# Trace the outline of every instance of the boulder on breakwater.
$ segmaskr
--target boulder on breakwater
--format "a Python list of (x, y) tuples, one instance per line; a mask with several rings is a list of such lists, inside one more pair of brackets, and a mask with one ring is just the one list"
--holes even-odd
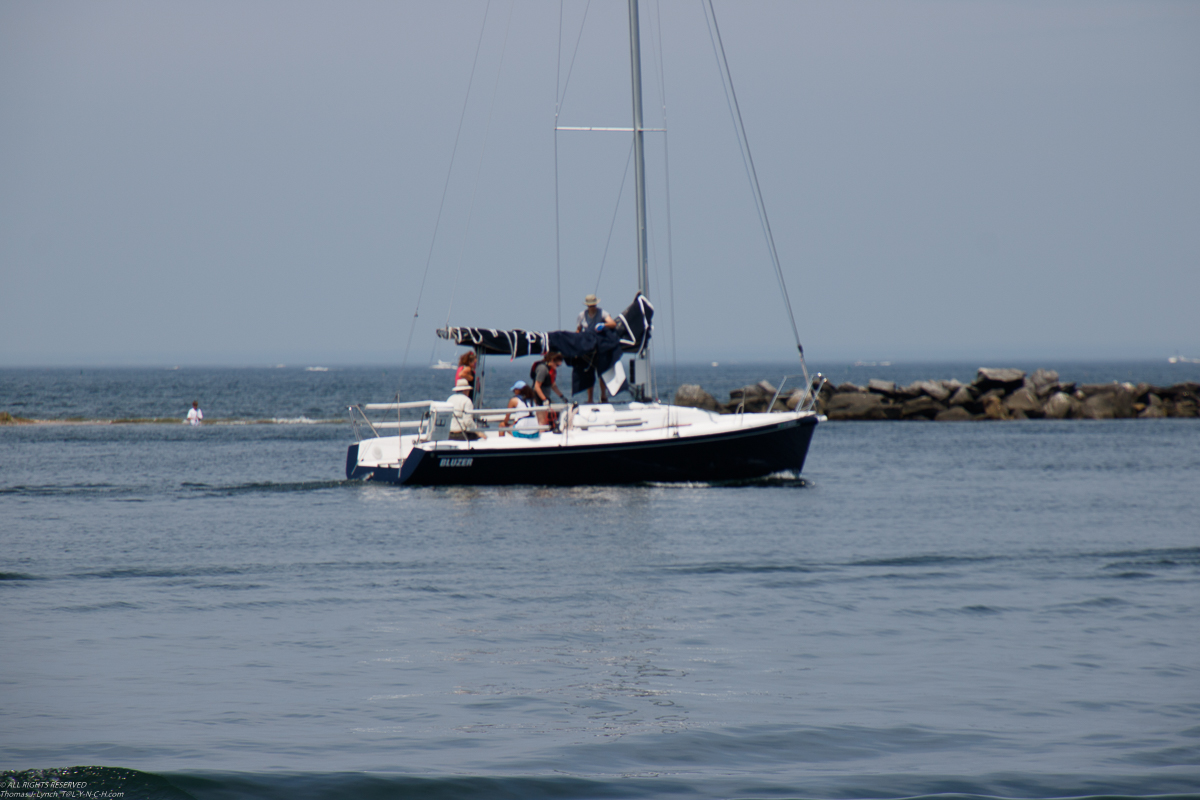
[[(1060, 382), (1057, 372), (1041, 369), (1030, 375), (1019, 369), (980, 368), (974, 381), (967, 385), (955, 380), (920, 380), (902, 388), (891, 381), (871, 379), (866, 387), (847, 382), (836, 386), (825, 382), (818, 395), (815, 410), (833, 420), (882, 420), (955, 421), (1033, 419), (1088, 419), (1200, 417), (1200, 384), (1190, 382), (1163, 387), (1142, 383), (1081, 384)], [(804, 388), (781, 394), (767, 380), (730, 391), (730, 401), (722, 404), (696, 384), (685, 384), (675, 393), (674, 404), (728, 413), (794, 410), (808, 398)]]

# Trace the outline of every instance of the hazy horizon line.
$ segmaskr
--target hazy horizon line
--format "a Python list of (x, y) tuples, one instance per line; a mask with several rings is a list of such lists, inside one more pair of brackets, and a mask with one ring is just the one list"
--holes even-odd
[[(397, 361), (371, 360), (347, 361), (339, 360), (307, 359), (272, 363), (268, 360), (249, 362), (224, 362), (216, 361), (194, 362), (151, 361), (129, 362), (113, 361), (0, 363), (0, 370), (45, 369), (151, 369), (168, 371), (194, 369), (336, 369), (379, 368), (414, 370), (432, 369), (429, 363), (402, 364)], [(832, 365), (855, 367), (886, 367), (945, 364), (961, 365), (976, 364), (980, 367), (1002, 367), (1016, 364), (1046, 366), (1058, 364), (1094, 364), (1098, 363), (1161, 364), (1173, 363), (1170, 356), (1121, 356), (1107, 357), (1085, 356), (977, 356), (889, 358), (807, 358), (810, 367)], [(795, 359), (772, 358), (726, 358), (713, 360), (701, 359), (680, 359), (675, 362), (678, 366), (711, 368), (729, 366), (777, 365), (795, 363)], [(505, 363), (503, 356), (492, 356), (490, 363), (499, 366)], [(669, 369), (673, 362), (658, 360), (658, 370)], [(1181, 367), (1197, 361), (1180, 361)], [(513, 359), (507, 362), (519, 367)]]

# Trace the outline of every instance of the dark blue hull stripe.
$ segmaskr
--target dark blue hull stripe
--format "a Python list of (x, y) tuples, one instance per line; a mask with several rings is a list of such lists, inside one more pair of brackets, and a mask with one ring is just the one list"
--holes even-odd
[(583, 485), (655, 482), (706, 482), (750, 479), (788, 470), (801, 472), (816, 423), (816, 417), (786, 420), (766, 427), (694, 437), (599, 445), (488, 450), (467, 448), (433, 452), (415, 449), (400, 468), (358, 468), (356, 443), (347, 452), (347, 478), (413, 485)]

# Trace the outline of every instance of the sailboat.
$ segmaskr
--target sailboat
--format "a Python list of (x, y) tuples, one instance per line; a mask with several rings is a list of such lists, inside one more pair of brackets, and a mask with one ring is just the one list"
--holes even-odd
[[(576, 485), (657, 482), (723, 482), (758, 478), (782, 472), (800, 474), (819, 416), (814, 408), (822, 377), (810, 379), (798, 343), (806, 390), (794, 411), (720, 414), (702, 409), (665, 404), (652, 396), (649, 352), (655, 310), (649, 298), (638, 0), (629, 0), (633, 113), (632, 127), (637, 227), (637, 293), (611, 329), (550, 332), (449, 326), (436, 331), (439, 337), (474, 350), (477, 358), (471, 408), (433, 400), (367, 404), (350, 408), (357, 441), (347, 449), (346, 478), (409, 485)], [(517, 435), (503, 423), (515, 413), (510, 408), (474, 409), (486, 385), (485, 359), (489, 354), (517, 358), (553, 352), (563, 353), (572, 369), (572, 393), (588, 389), (602, 379), (612, 396), (626, 391), (632, 399), (618, 403), (566, 403), (539, 407), (538, 424)], [(474, 438), (451, 437), (451, 428), (474, 427)], [(395, 412), (395, 419), (376, 422), (368, 412)], [(777, 392), (768, 408), (776, 408)]]

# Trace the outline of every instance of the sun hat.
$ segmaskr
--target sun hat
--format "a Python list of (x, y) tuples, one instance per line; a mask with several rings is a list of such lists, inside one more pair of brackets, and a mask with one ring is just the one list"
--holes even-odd
[(470, 383), (465, 379), (460, 378), (456, 383), (453, 391), (457, 392), (462, 391), (470, 391), (472, 388)]
[(511, 387), (510, 391), (516, 391), (525, 388), (527, 385), (525, 381), (521, 380), (517, 380)]
[(585, 305), (590, 307), (598, 305), (598, 300), (595, 294), (587, 294), (584, 300)]

